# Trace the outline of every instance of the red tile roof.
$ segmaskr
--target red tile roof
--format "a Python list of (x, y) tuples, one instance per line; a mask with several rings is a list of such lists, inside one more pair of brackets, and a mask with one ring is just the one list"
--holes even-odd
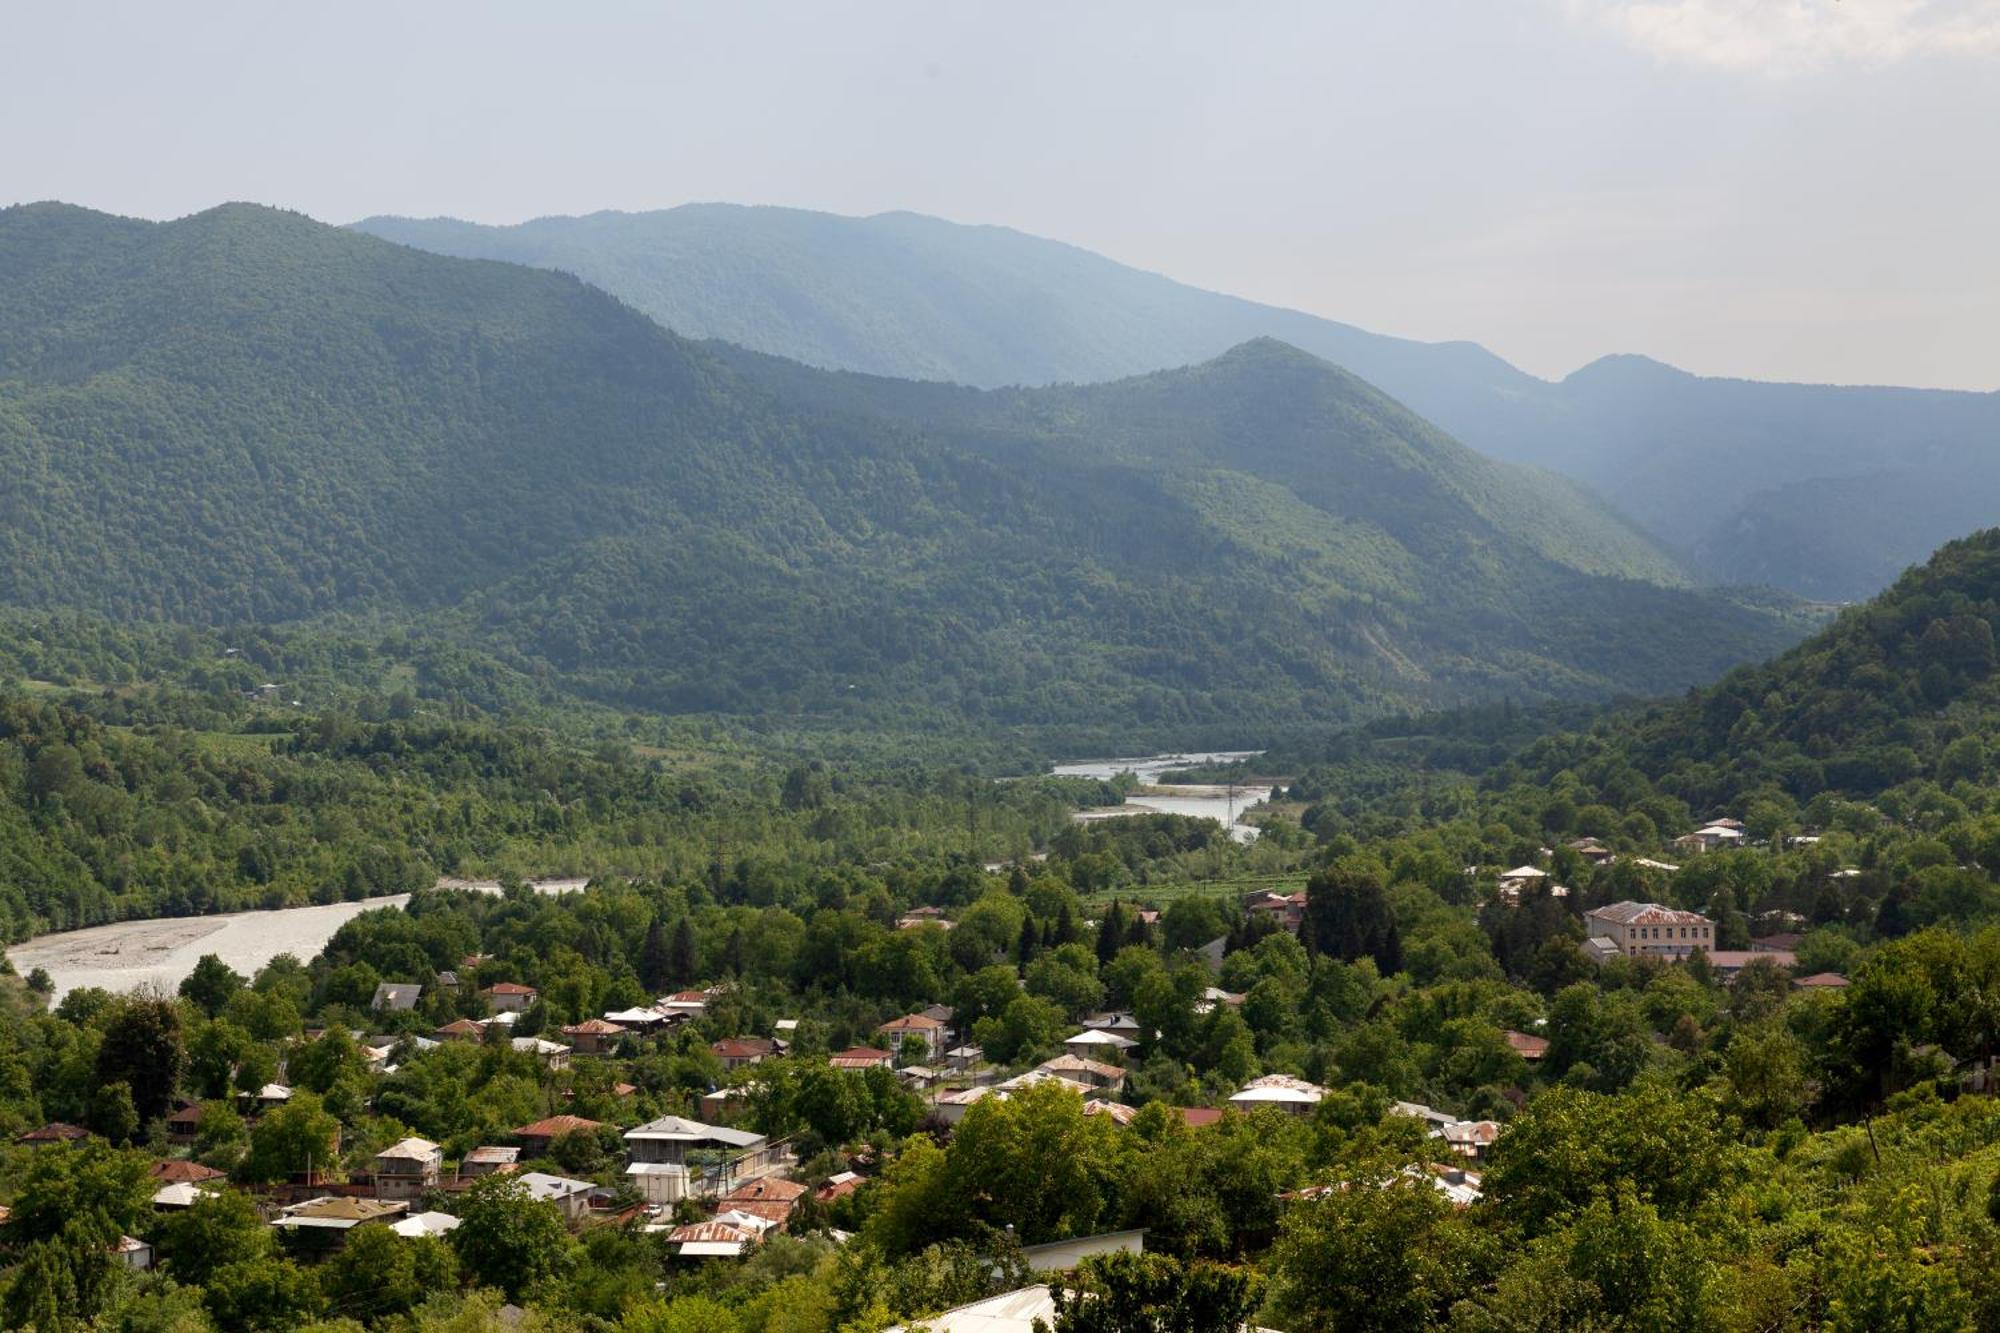
[(498, 982), (486, 988), (486, 993), (491, 994), (516, 995), (533, 995), (537, 993), (536, 988), (522, 984), (509, 982)]
[(166, 1184), (183, 1183), (196, 1183), (221, 1178), (226, 1174), (222, 1171), (196, 1162), (181, 1160), (154, 1161), (148, 1168), (149, 1177)]
[(569, 1114), (561, 1114), (515, 1129), (512, 1133), (515, 1138), (553, 1138), (565, 1133), (603, 1129), (603, 1123)]

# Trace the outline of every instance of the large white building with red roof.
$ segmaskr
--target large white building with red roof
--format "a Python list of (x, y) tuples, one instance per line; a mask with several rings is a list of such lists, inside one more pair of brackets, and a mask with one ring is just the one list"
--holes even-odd
[(1624, 956), (1652, 956), (1672, 959), (1683, 958), (1698, 948), (1709, 953), (1715, 949), (1714, 922), (1701, 914), (1646, 902), (1622, 901), (1584, 913), (1589, 938), (1603, 942)]

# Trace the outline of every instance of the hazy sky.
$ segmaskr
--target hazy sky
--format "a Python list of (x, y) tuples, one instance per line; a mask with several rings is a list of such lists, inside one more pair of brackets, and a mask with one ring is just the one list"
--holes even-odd
[(0, 201), (58, 198), (129, 214), (171, 218), (231, 198), (286, 205), (335, 222), (386, 212), (508, 221), (541, 215), (727, 199), (865, 213), (897, 208), (1021, 227), (1185, 280), (1413, 337), (1475, 339), (1533, 372), (1557, 376), (1606, 351), (1641, 351), (1706, 374), (2000, 388), (2000, 0), (1238, 0), (1196, 5), (1157, 0), (588, 3), (346, 0), (324, 5), (9, 0), (0, 43)]

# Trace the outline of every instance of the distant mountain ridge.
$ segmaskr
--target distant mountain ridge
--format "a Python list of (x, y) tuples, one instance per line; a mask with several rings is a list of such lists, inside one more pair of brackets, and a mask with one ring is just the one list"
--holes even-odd
[(162, 225), (45, 204), (0, 212), (0, 603), (178, 623), (288, 622), (407, 626), (505, 653), (584, 697), (665, 711), (1015, 727), (1097, 727), (1129, 735), (1260, 734), (1298, 717), (1341, 718), (1406, 704), (1508, 695), (1576, 697), (1677, 688), (1779, 647), (1800, 629), (1782, 610), (1682, 588), (1671, 560), (1574, 488), (1481, 459), (1352, 376), (1289, 347), (1257, 341), (1200, 366), (1087, 388), (995, 393), (836, 374), (684, 339), (577, 279), (514, 265), (440, 257), (270, 209), (235, 204)]
[[(1554, 384), (1526, 374), (1471, 342), (1424, 343), (1383, 336), (1318, 317), (1191, 288), (1073, 247), (1001, 228), (964, 226), (901, 212), (859, 219), (787, 209), (701, 203), (649, 214), (602, 213), (494, 228), (444, 219), (371, 218), (354, 225), (378, 236), (438, 252), (572, 271), (689, 337), (714, 338), (826, 368), (988, 387), (1101, 381), (1203, 361), (1254, 337), (1274, 337), (1346, 368), (1481, 452), (1558, 471), (1594, 488), (1707, 576), (1722, 582), (1765, 582), (1816, 598), (1867, 597), (1952, 536), (2000, 519), (2000, 394), (1754, 383), (1692, 376), (1641, 357), (1608, 356)], [(1871, 491), (1892, 497), (1878, 508), (1865, 501)]]

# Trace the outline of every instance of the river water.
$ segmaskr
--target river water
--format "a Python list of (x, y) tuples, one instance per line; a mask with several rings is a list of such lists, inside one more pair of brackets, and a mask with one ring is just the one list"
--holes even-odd
[[(57, 1002), (70, 989), (95, 985), (118, 993), (146, 988), (173, 991), (203, 955), (213, 953), (246, 977), (283, 952), (307, 961), (321, 950), (340, 926), (363, 911), (405, 905), (407, 894), (334, 904), (190, 917), (129, 921), (42, 936), (5, 950), (19, 974), (40, 966), (52, 977)], [(1078, 813), (1079, 821), (1159, 812), (1216, 819), (1239, 841), (1253, 841), (1258, 830), (1239, 821), (1243, 812), (1266, 793), (1263, 788), (1185, 785), (1157, 788), (1158, 778), (1169, 769), (1250, 759), (1261, 751), (1199, 752), (1090, 760), (1054, 766), (1053, 774), (1108, 780), (1131, 770), (1146, 786), (1120, 806)], [(582, 890), (583, 879), (537, 880), (533, 886), (543, 894)], [(497, 893), (497, 882), (441, 881), (441, 885)]]
[[(72, 988), (95, 986), (117, 992), (158, 989), (173, 992), (203, 955), (213, 953), (246, 977), (283, 952), (305, 961), (317, 954), (340, 927), (363, 911), (406, 905), (409, 895), (393, 895), (354, 902), (201, 916), (128, 921), (41, 936), (5, 950), (8, 958), (22, 976), (37, 966), (46, 970), (55, 986), (54, 1002)], [(561, 893), (582, 890), (585, 880), (565, 879), (534, 882), (539, 893)], [(448, 886), (497, 893), (498, 882), (443, 881)]]
[(1171, 770), (1252, 759), (1262, 751), (1238, 752), (1194, 752), (1082, 761), (1053, 767), (1053, 775), (1109, 780), (1129, 770), (1145, 785), (1119, 806), (1082, 811), (1075, 818), (1082, 821), (1150, 813), (1164, 813), (1214, 819), (1225, 826), (1238, 841), (1254, 841), (1258, 830), (1240, 821), (1245, 811), (1268, 793), (1263, 787), (1197, 785), (1157, 786), (1162, 775)]

